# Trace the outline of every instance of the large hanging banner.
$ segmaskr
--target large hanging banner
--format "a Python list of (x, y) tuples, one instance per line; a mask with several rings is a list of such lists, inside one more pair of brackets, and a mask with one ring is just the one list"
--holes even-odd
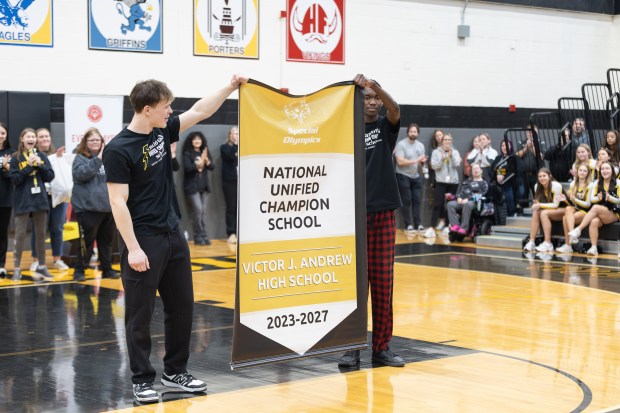
[(231, 366), (235, 368), (365, 346), (367, 337), (367, 291), (364, 129), (361, 90), (349, 82), (332, 85), (310, 95), (293, 96), (252, 80), (240, 88), (239, 203), (236, 309)]
[(89, 0), (88, 6), (89, 18), (89, 49), (160, 53), (163, 53), (163, 17), (162, 0)]
[(123, 102), (123, 96), (72, 95), (65, 95), (65, 103), (64, 107), (65, 119), (65, 153), (72, 153), (81, 140), (88, 128), (95, 127), (100, 131), (106, 143), (122, 130)]
[(0, 44), (4, 44), (24, 46), (30, 46), (53, 47), (53, 4), (52, 0), (24, 0), (20, 1), (0, 0)]
[(295, 61), (321, 63), (329, 63), (344, 64), (344, 46), (345, 32), (344, 28), (345, 14), (345, 0), (287, 0), (287, 61)]
[(224, 57), (259, 59), (259, 0), (194, 0), (194, 55)]

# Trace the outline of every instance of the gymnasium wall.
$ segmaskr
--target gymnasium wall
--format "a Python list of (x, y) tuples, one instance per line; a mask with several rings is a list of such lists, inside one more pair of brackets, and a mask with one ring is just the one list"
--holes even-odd
[(193, 1), (163, 1), (163, 54), (88, 50), (87, 1), (54, 1), (54, 46), (50, 48), (0, 45), (4, 63), (0, 80), (0, 90), (126, 95), (137, 80), (155, 78), (166, 81), (178, 97), (200, 97), (218, 89), (229, 80), (231, 73), (239, 72), (276, 87), (286, 87), (294, 94), (308, 93), (334, 82), (350, 79), (357, 73), (362, 72), (378, 80), (403, 104), (460, 106), (505, 107), (513, 103), (519, 107), (554, 107), (558, 97), (578, 94), (581, 83), (603, 81), (606, 68), (618, 66), (620, 25), (613, 15), (555, 10), (471, 1), (464, 13), (464, 23), (470, 26), (471, 36), (466, 39), (456, 38), (464, 1), (448, 0), (346, 0), (345, 43), (345, 65), (285, 62), (285, 20), (279, 16), (286, 4), (284, 0), (260, 0), (260, 58), (256, 60), (193, 56)]

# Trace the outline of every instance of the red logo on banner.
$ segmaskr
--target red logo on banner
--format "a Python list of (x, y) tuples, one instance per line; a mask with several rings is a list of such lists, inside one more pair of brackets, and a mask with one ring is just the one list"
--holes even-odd
[(320, 63), (333, 63), (344, 64), (344, 0), (287, 0), (287, 61), (294, 61), (313, 62)]
[(96, 123), (100, 121), (103, 116), (102, 108), (96, 105), (91, 105), (87, 110), (87, 116), (89, 120)]

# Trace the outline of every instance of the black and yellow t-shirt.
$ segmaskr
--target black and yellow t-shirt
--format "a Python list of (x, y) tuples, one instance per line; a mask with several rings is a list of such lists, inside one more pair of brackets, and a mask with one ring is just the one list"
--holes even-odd
[(176, 196), (173, 180), (170, 144), (179, 140), (180, 122), (178, 116), (168, 118), (167, 128), (155, 128), (150, 134), (140, 134), (125, 128), (104, 147), (103, 160), (108, 183), (129, 184), (129, 193), (127, 204), (132, 219), (135, 235), (154, 235), (170, 232), (176, 228), (180, 221), (180, 210)]

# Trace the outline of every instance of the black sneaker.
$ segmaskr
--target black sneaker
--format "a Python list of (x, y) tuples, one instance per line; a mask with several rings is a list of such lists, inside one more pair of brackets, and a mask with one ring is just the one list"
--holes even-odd
[(75, 282), (76, 281), (81, 282), (86, 280), (84, 271), (80, 270), (74, 270), (73, 278)]
[(341, 367), (354, 367), (360, 364), (360, 350), (355, 350), (351, 351), (347, 351), (344, 355), (339, 358), (338, 362), (338, 366)]
[(203, 381), (194, 378), (190, 373), (185, 372), (183, 373), (169, 375), (165, 373), (162, 374), (161, 383), (166, 386), (179, 388), (185, 391), (190, 392), (204, 392), (207, 388), (207, 384)]
[(133, 384), (133, 393), (136, 400), (143, 403), (151, 403), (159, 401), (159, 397), (158, 393), (154, 390), (152, 382), (147, 382), (145, 383)]
[(372, 361), (376, 363), (394, 367), (405, 367), (405, 362), (403, 358), (395, 354), (388, 348), (387, 349), (379, 352), (373, 352)]
[(109, 270), (107, 270), (103, 271), (101, 279), (102, 278), (112, 279), (116, 279), (120, 278), (120, 274), (117, 272), (111, 269)]

